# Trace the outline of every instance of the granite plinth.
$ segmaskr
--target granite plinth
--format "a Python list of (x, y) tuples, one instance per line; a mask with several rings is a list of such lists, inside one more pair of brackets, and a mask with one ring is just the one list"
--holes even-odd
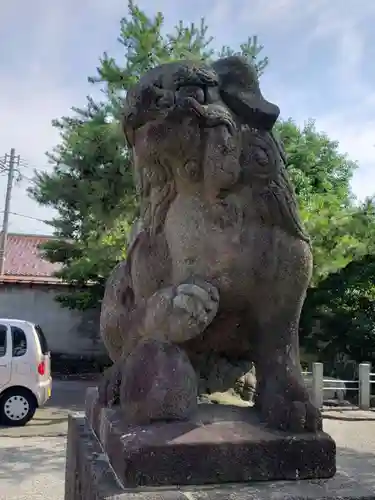
[(94, 389), (88, 392), (86, 404), (86, 416), (121, 483), (126, 487), (184, 485), (203, 485), (221, 483), (329, 478), (336, 473), (336, 449), (334, 441), (325, 433), (291, 434), (268, 429), (260, 422), (256, 413), (252, 408), (244, 408), (226, 405), (201, 404), (195, 417), (189, 421), (157, 422), (147, 426), (134, 426), (124, 425), (120, 410), (100, 408), (97, 402), (97, 397)]
[[(258, 483), (218, 484), (202, 486), (196, 486), (137, 488), (125, 488), (115, 473), (98, 439), (83, 414), (69, 415), (65, 500), (214, 500), (344, 500), (375, 500), (375, 493), (361, 484), (346, 472), (338, 471), (334, 478), (322, 480), (263, 482)], [(228, 464), (229, 468), (234, 464)]]

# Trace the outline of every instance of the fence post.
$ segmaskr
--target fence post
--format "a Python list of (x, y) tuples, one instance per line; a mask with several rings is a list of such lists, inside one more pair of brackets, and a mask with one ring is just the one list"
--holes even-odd
[(369, 363), (361, 363), (359, 366), (359, 408), (363, 410), (369, 410), (370, 406), (370, 370), (371, 368)]
[(312, 385), (314, 402), (317, 408), (321, 408), (323, 405), (323, 363), (315, 362), (312, 367)]

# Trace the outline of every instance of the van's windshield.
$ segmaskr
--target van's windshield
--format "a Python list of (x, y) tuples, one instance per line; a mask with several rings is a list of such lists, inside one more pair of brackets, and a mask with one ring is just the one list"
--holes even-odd
[(49, 350), (47, 341), (45, 336), (40, 326), (39, 325), (35, 325), (35, 330), (37, 334), (41, 348), (43, 355), (45, 355), (49, 353)]

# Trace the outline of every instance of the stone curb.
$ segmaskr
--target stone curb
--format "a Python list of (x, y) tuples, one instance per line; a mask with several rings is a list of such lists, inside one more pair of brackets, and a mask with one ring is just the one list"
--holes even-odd
[(363, 422), (370, 422), (374, 421), (375, 423), (375, 413), (374, 416), (359, 416), (339, 415), (329, 415), (323, 413), (323, 419), (330, 420), (342, 421)]

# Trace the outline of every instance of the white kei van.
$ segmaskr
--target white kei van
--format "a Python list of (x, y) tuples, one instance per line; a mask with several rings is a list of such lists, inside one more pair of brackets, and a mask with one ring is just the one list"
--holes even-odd
[(0, 319), (0, 423), (9, 426), (23, 426), (32, 419), (37, 408), (44, 405), (51, 395), (52, 384), (50, 354), (46, 339), (40, 326), (27, 321), (12, 319)]

